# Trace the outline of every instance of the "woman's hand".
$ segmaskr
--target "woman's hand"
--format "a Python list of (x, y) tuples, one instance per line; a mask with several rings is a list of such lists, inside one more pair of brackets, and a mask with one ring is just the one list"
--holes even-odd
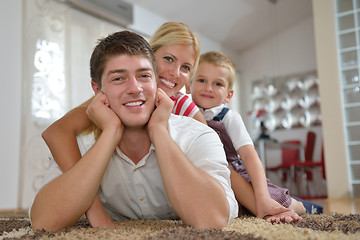
[(149, 132), (150, 139), (152, 139), (153, 133), (155, 133), (157, 128), (168, 128), (168, 121), (172, 111), (174, 104), (174, 103), (162, 89), (158, 88), (157, 91), (155, 101), (155, 105), (156, 107), (154, 111), (151, 116), (147, 126), (148, 134)]

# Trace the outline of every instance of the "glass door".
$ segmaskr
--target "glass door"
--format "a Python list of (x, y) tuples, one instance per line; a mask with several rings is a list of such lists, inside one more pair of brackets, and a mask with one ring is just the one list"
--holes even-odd
[(345, 116), (346, 140), (348, 155), (349, 156), (348, 163), (350, 176), (350, 183), (352, 187), (352, 197), (360, 197), (360, 77), (359, 73), (360, 69), (360, 0), (335, 0), (337, 29), (336, 28), (338, 44), (339, 63), (342, 97)]

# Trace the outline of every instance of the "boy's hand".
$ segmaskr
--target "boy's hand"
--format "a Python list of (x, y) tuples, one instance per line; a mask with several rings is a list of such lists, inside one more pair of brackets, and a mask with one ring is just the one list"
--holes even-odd
[(124, 128), (124, 127), (119, 118), (109, 107), (108, 99), (107, 98), (105, 94), (101, 92), (99, 92), (94, 98), (92, 102), (89, 105), (86, 111), (91, 121), (92, 121), (103, 131), (108, 128), (109, 129), (120, 129), (120, 133), (122, 133)]
[(174, 103), (162, 89), (158, 88), (157, 91), (155, 101), (155, 105), (156, 107), (149, 120), (147, 127), (150, 137), (152, 140), (153, 133), (156, 132), (156, 129), (164, 127), (167, 129), (168, 127), (168, 121), (172, 111), (174, 104)]
[(263, 218), (267, 220), (266, 221), (274, 223), (285, 222), (300, 221), (303, 219), (299, 215), (292, 210), (289, 209), (284, 207), (274, 200), (275, 199), (270, 198), (268, 199), (263, 199), (259, 201), (257, 199), (256, 203), (257, 211), (257, 215), (259, 218)]

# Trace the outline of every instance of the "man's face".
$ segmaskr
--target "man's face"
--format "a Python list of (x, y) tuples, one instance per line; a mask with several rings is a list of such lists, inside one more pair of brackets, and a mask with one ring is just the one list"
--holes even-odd
[(143, 127), (148, 121), (154, 109), (155, 103), (156, 87), (156, 77), (152, 66), (149, 60), (141, 56), (118, 55), (111, 58), (106, 65), (102, 77), (102, 92), (104, 92), (108, 99), (111, 108), (121, 120), (125, 127)]

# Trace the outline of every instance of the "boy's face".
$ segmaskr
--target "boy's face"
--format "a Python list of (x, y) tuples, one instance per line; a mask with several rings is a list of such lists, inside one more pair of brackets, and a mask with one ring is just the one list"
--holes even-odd
[(182, 87), (187, 83), (190, 77), (191, 71), (195, 63), (196, 55), (195, 49), (192, 45), (180, 44), (173, 44), (171, 45), (163, 46), (158, 49), (155, 53), (158, 71), (158, 87), (165, 91), (166, 94), (170, 97), (179, 92)]
[(156, 77), (152, 66), (149, 60), (141, 56), (118, 55), (109, 59), (102, 75), (102, 87), (101, 91), (107, 96), (110, 107), (117, 115), (125, 126), (130, 127), (144, 126), (148, 121), (154, 109), (155, 103), (156, 87)]
[(229, 69), (206, 62), (201, 62), (203, 63), (199, 64), (197, 72), (191, 86), (191, 93), (192, 99), (196, 105), (200, 107), (205, 109), (209, 109), (220, 105), (223, 103), (227, 103), (230, 101), (233, 94), (233, 90), (228, 90), (229, 83), (228, 79), (231, 77)]

